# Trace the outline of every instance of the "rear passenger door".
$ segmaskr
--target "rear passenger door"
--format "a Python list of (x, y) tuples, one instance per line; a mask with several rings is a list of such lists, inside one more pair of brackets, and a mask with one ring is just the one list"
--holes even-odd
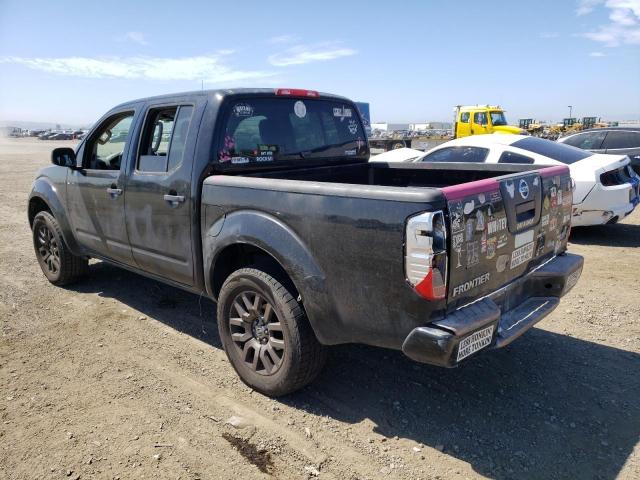
[(194, 265), (192, 232), (195, 209), (191, 188), (194, 150), (197, 137), (196, 106), (192, 104), (166, 104), (148, 106), (133, 160), (126, 187), (125, 220), (133, 257), (137, 265), (144, 271), (164, 277), (185, 285), (194, 285)]

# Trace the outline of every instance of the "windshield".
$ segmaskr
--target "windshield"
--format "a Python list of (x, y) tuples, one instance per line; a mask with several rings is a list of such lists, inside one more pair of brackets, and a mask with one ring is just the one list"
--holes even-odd
[(368, 148), (366, 138), (356, 109), (353, 104), (329, 100), (272, 97), (268, 98), (248, 98), (232, 102), (226, 114), (223, 144), (217, 148), (217, 158), (219, 162), (236, 164), (260, 162), (269, 162), (315, 158), (368, 158)]
[(506, 116), (505, 118), (504, 112), (500, 111), (490, 111), (491, 121), (494, 126), (502, 126), (507, 125)]
[(513, 143), (511, 146), (539, 154), (566, 164), (571, 164), (578, 161), (593, 155), (593, 153), (571, 146), (535, 137), (527, 137)]

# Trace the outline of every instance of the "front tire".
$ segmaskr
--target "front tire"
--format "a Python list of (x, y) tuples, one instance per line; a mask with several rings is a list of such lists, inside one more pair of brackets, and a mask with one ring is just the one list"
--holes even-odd
[(269, 274), (253, 268), (243, 268), (232, 273), (223, 284), (218, 298), (217, 317), (219, 334), (230, 363), (246, 385), (268, 396), (278, 396), (287, 394), (302, 388), (314, 380), (323, 367), (326, 357), (326, 349), (318, 342), (301, 306), (285, 286)]
[(38, 262), (46, 278), (53, 284), (59, 286), (65, 285), (75, 282), (88, 272), (88, 258), (74, 255), (69, 249), (64, 240), (61, 228), (55, 217), (48, 212), (42, 211), (35, 216), (32, 226), (34, 248)]

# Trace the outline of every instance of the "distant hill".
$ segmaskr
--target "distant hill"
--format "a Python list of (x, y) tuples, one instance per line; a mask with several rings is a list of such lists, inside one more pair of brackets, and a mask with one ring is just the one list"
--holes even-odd
[(82, 128), (86, 129), (90, 127), (90, 125), (72, 124), (66, 124), (62, 123), (58, 124), (51, 122), (18, 121), (4, 120), (0, 120), (0, 127), (11, 127), (34, 130), (35, 129), (82, 129)]

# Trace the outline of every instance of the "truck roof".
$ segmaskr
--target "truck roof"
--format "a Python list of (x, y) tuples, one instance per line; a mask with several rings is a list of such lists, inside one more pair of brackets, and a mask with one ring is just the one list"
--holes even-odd
[(113, 108), (124, 107), (135, 103), (180, 97), (187, 99), (205, 96), (220, 102), (226, 97), (239, 95), (246, 96), (260, 96), (271, 95), (276, 96), (278, 91), (304, 92), (308, 91), (316, 93), (318, 95), (313, 97), (293, 94), (288, 95), (282, 94), (282, 96), (297, 97), (310, 99), (317, 98), (323, 98), (351, 102), (351, 100), (345, 97), (328, 93), (302, 89), (282, 88), (231, 88), (227, 89), (220, 89), (202, 90), (172, 93), (162, 95), (139, 98), (122, 103)]
[(464, 106), (459, 106), (460, 111), (481, 110), (497, 110), (504, 111), (500, 106), (496, 105), (468, 105)]

